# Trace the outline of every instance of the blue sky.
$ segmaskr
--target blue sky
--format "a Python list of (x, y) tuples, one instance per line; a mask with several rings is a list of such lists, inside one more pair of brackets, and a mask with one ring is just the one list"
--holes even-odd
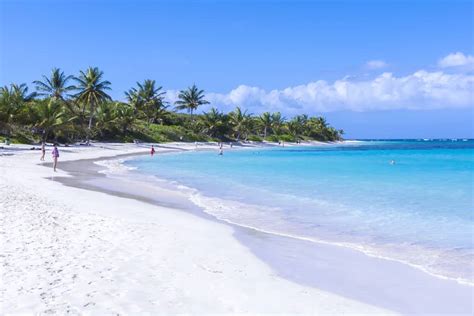
[(50, 1), (0, 0), (0, 84), (31, 82), (50, 72), (52, 67), (59, 67), (72, 75), (89, 66), (98, 66), (112, 83), (114, 98), (122, 99), (124, 91), (143, 79), (154, 79), (167, 90), (171, 102), (177, 91), (194, 83), (207, 91), (212, 105), (227, 111), (239, 104), (256, 114), (266, 110), (280, 110), (288, 117), (300, 112), (325, 115), (331, 123), (346, 130), (348, 137), (361, 138), (436, 137), (473, 137), (473, 1), (192, 1)]

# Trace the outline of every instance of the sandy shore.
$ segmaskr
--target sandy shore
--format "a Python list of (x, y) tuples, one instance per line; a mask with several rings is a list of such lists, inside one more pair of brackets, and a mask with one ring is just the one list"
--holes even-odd
[[(63, 171), (54, 174), (51, 169), (40, 165), (38, 151), (9, 151), (15, 155), (0, 156), (1, 262), (1, 314), (30, 313), (130, 314), (223, 313), (349, 314), (389, 314), (389, 311), (308, 286), (303, 286), (282, 278), (234, 238), (231, 227), (168, 207), (156, 205), (133, 199), (63, 185), (56, 179), (69, 176)], [(96, 144), (89, 148), (78, 147), (60, 148), (62, 161), (146, 153), (148, 148), (135, 145)], [(194, 145), (171, 144), (157, 150), (180, 150), (193, 149)]]

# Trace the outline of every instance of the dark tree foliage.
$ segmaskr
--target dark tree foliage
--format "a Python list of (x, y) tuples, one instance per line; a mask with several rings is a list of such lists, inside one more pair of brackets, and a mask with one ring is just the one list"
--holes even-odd
[(111, 89), (111, 83), (104, 79), (104, 73), (96, 67), (90, 67), (84, 71), (80, 71), (78, 76), (67, 75), (58, 68), (52, 69), (51, 74), (33, 82), (37, 91), (30, 93), (27, 84), (12, 84), (8, 86), (0, 87), (0, 136), (31, 142), (60, 140), (66, 142), (88, 141), (92, 139), (99, 140), (130, 141), (136, 139), (151, 141), (245, 141), (249, 140), (264, 141), (294, 141), (307, 140), (334, 141), (342, 139), (343, 130), (338, 130), (329, 125), (323, 117), (318, 116), (310, 117), (303, 114), (287, 119), (278, 112), (265, 112), (255, 116), (239, 106), (229, 113), (223, 113), (214, 106), (196, 115), (197, 110), (209, 104), (204, 91), (195, 85), (180, 91), (174, 104), (174, 111), (169, 109), (165, 98), (166, 92), (151, 79), (145, 80), (125, 92), (126, 102), (114, 101), (107, 92)]

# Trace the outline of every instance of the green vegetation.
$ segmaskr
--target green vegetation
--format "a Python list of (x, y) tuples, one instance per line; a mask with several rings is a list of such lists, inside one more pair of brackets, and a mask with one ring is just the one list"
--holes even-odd
[(8, 139), (14, 142), (25, 142), (54, 141), (68, 143), (80, 141), (89, 142), (90, 139), (112, 141), (131, 141), (135, 139), (152, 142), (181, 141), (264, 141), (293, 141), (308, 140), (333, 141), (342, 139), (343, 131), (330, 127), (323, 117), (309, 117), (305, 115), (299, 115), (287, 120), (278, 112), (272, 113), (266, 112), (256, 116), (239, 107), (229, 113), (223, 113), (214, 107), (202, 114), (196, 114), (196, 110), (209, 103), (205, 98), (205, 93), (195, 85), (179, 92), (178, 99), (174, 104), (174, 111), (186, 110), (189, 114), (174, 112), (164, 98), (165, 92), (154, 80), (146, 80), (125, 92), (125, 102), (113, 100), (108, 93), (111, 88), (111, 83), (103, 78), (103, 72), (96, 67), (90, 67), (85, 71), (81, 71), (77, 77), (65, 74), (60, 69), (54, 68), (49, 76), (43, 76), (42, 80), (34, 81), (36, 92), (30, 93), (27, 84), (12, 84), (8, 86), (0, 87), (0, 141)]

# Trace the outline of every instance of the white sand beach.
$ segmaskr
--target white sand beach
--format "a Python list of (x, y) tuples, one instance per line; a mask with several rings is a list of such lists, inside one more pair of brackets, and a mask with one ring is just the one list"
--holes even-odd
[[(185, 313), (190, 314), (260, 314), (264, 313), (305, 314), (391, 314), (389, 311), (318, 289), (297, 284), (282, 278), (235, 239), (231, 227), (184, 212), (132, 199), (66, 186), (56, 181), (58, 177), (68, 176), (61, 168), (61, 162), (74, 160), (116, 156), (121, 154), (146, 153), (148, 148), (130, 144), (96, 144), (90, 147), (62, 147), (58, 172), (41, 165), (39, 151), (26, 150), (30, 146), (11, 145), (25, 150), (10, 150), (4, 152), (12, 155), (0, 156), (0, 218), (1, 314), (167, 314)], [(194, 144), (169, 144), (168, 147), (194, 149)], [(48, 149), (47, 162), (51, 160)]]

